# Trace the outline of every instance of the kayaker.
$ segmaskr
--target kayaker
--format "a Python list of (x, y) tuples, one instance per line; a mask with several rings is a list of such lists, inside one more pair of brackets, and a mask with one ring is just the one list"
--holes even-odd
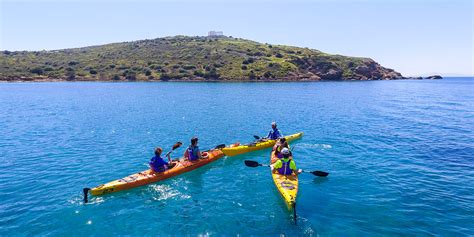
[(277, 172), (280, 174), (285, 175), (289, 175), (293, 173), (293, 172), (296, 174), (301, 173), (301, 170), (298, 170), (294, 161), (290, 157), (290, 150), (286, 147), (281, 150), (281, 154), (283, 155), (283, 158), (277, 161), (271, 165), (272, 171)]
[(277, 127), (277, 126), (276, 122), (272, 122), (271, 127), (272, 125), (272, 131), (271, 129), (266, 138), (266, 139), (275, 140), (281, 137), (283, 137), (283, 136)]
[(198, 144), (198, 137), (193, 137), (191, 140), (191, 144), (186, 150), (184, 154), (184, 157), (190, 161), (194, 161), (202, 158), (206, 158), (208, 157), (203, 157), (201, 153), (197, 144)]
[[(286, 147), (287, 148), (289, 148), (289, 144), (288, 143), (284, 137), (283, 137), (279, 139), (278, 140), (275, 144), (273, 148), (278, 158), (282, 158), (284, 156), (281, 154), (281, 150)], [(291, 150), (290, 153), (291, 155)]]
[[(278, 158), (283, 158), (283, 155), (281, 151), (285, 148), (289, 149), (289, 145), (287, 141), (283, 142), (282, 145), (281, 143), (279, 147), (277, 147), (276, 151)], [(291, 153), (291, 149), (289, 152), (290, 156), (292, 155)]]
[(278, 152), (282, 149), (278, 150), (278, 149), (285, 141), (286, 143), (286, 139), (287, 138), (283, 137), (278, 139), (273, 147), (274, 152), (275, 151), (279, 151)]
[[(162, 148), (158, 147), (155, 150), (155, 156), (151, 158), (150, 162), (149, 163), (151, 169), (155, 172), (163, 172), (167, 170), (168, 166), (168, 162), (164, 160), (161, 156), (162, 152)], [(167, 154), (167, 157), (169, 161), (171, 161), (170, 154)]]

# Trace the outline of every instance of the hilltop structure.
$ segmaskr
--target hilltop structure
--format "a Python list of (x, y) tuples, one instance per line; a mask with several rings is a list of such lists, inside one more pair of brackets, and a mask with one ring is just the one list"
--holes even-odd
[(222, 37), (224, 36), (222, 31), (209, 31), (208, 33), (208, 37)]

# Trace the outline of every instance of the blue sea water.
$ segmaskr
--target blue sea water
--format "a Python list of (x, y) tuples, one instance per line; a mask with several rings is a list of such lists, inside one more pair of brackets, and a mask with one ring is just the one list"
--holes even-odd
[[(474, 236), (474, 78), (448, 78), (441, 80), (419, 80), (298, 83), (40, 83), (0, 83), (0, 236), (33, 235), (65, 236), (164, 235), (244, 235), (361, 236), (399, 235), (433, 236)], [(177, 141), (188, 143), (191, 136), (199, 136), (202, 150), (219, 144), (252, 141), (254, 135), (266, 135), (272, 121), (277, 121), (284, 135), (304, 131), (304, 137), (294, 143), (294, 155), (298, 168), (331, 172), (327, 179), (301, 173), (297, 208), (298, 220), (296, 225), (275, 188), (267, 167), (249, 168), (242, 163), (247, 159), (269, 162), (269, 149), (234, 157), (226, 157), (192, 172), (158, 183), (118, 193), (93, 198), (86, 206), (82, 202), (82, 188), (95, 186), (145, 169), (155, 147), (162, 146), (166, 151)], [(184, 148), (179, 148), (174, 156), (182, 155)]]

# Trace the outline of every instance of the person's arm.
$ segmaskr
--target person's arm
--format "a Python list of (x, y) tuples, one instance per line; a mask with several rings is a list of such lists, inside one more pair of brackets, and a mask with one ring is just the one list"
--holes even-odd
[(297, 174), (298, 174), (302, 172), (302, 170), (298, 170), (296, 166), (296, 163), (292, 160), (290, 163), (290, 169), (292, 169), (296, 175)]
[(271, 137), (272, 131), (269, 131), (268, 135), (264, 138), (270, 139), (269, 138)]
[(196, 154), (199, 160), (200, 159), (202, 158), (202, 155), (199, 148), (197, 146), (195, 149)]
[(295, 164), (294, 160), (291, 160), (290, 164), (290, 168), (295, 171), (297, 170), (296, 163)]
[(183, 155), (184, 158), (187, 159), (188, 159), (188, 150), (186, 149)]
[[(198, 150), (199, 154), (200, 154), (201, 158), (207, 159), (209, 157), (209, 153), (205, 152), (200, 152), (202, 151)], [(206, 155), (203, 155), (204, 154)]]
[(169, 153), (165, 156), (167, 157), (169, 162), (172, 162), (170, 155), (170, 153)]
[(282, 136), (283, 138), (283, 135), (279, 129), (278, 131), (280, 139)]
[(154, 157), (152, 157), (149, 162), (149, 165), (152, 170), (153, 170)]
[(282, 167), (282, 163), (281, 160), (279, 160), (277, 161), (271, 165), (270, 166), (272, 169), (272, 171), (276, 169), (278, 169)]

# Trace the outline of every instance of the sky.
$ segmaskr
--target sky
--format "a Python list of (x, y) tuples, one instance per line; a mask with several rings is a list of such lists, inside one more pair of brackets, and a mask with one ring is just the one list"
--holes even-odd
[(198, 0), (115, 0), (0, 0), (0, 50), (47, 50), (79, 47), (179, 35), (206, 35), (209, 30), (222, 30), (225, 35), (253, 40), (264, 43), (288, 45), (312, 48), (328, 53), (372, 58), (383, 66), (392, 68), (406, 76), (425, 76), (433, 74), (440, 74), (444, 76), (474, 76), (474, 48), (473, 44), (474, 24), (474, 0), (273, 0), (242, 0), (238, 1)]

